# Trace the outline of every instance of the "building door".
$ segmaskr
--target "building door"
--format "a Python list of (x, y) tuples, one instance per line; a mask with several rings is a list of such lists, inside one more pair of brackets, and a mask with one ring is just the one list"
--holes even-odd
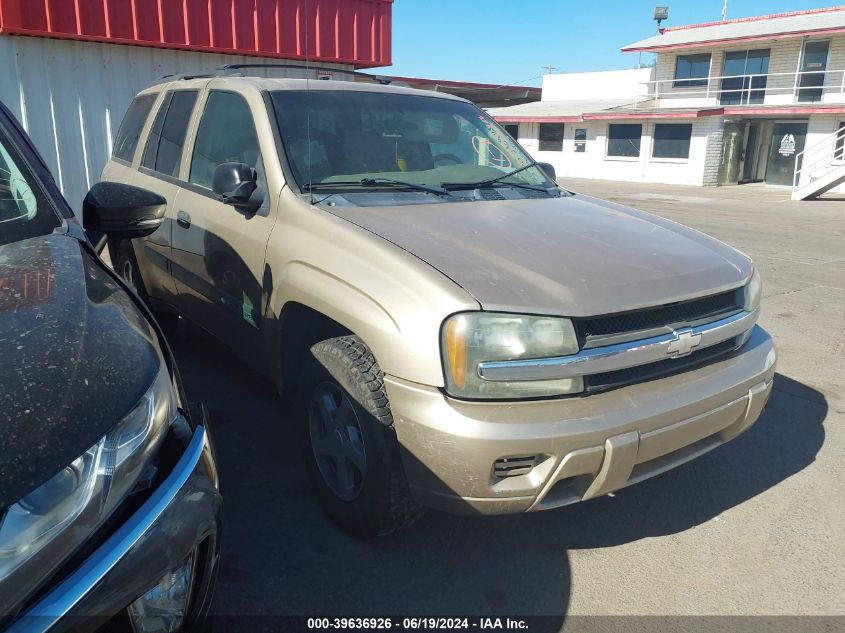
[(757, 122), (749, 122), (746, 132), (745, 147), (743, 155), (743, 165), (741, 181), (746, 182), (752, 181), (756, 179), (760, 140), (760, 124)]
[(807, 122), (774, 122), (765, 180), (767, 184), (792, 186), (794, 176), (796, 156), (803, 151), (807, 132)]
[(805, 42), (800, 65), (801, 74), (798, 81), (797, 102), (818, 102), (822, 100), (829, 49), (829, 40), (809, 41)]
[(717, 182), (718, 185), (729, 185), (738, 184), (739, 180), (741, 159), (744, 137), (744, 128), (742, 122), (730, 121), (725, 121), (723, 130), (722, 147), (720, 163)]

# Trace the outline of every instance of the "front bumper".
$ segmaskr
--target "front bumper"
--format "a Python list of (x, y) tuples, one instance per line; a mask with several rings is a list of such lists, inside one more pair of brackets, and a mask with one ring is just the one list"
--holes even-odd
[[(548, 509), (599, 496), (645, 479), (690, 460), (736, 437), (755, 422), (768, 399), (775, 371), (776, 355), (770, 336), (757, 325), (743, 348), (716, 362), (683, 373), (590, 396), (567, 399), (502, 403), (457, 401), (444, 396), (440, 390), (385, 377), (407, 476), (414, 496), (422, 504), (457, 513), (501, 514)], [(498, 477), (495, 470), (497, 460), (535, 457), (533, 469), (523, 475)]]
[(205, 426), (199, 424), (174, 469), (138, 510), (77, 568), (10, 625), (7, 630), (15, 633), (40, 631), (95, 630), (157, 584), (164, 574), (176, 568), (193, 553), (196, 560), (188, 619), (188, 626), (203, 619), (209, 611), (219, 555), (219, 535), (222, 505), (212, 447)]

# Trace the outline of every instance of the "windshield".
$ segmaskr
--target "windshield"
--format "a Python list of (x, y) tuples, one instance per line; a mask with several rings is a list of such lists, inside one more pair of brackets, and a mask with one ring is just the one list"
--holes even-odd
[(48, 234), (61, 224), (61, 220), (48, 201), (29, 167), (3, 128), (0, 118), (0, 245)]
[(311, 91), (278, 91), (271, 94), (286, 153), (299, 186), (305, 190), (346, 183), (352, 186), (366, 184), (369, 188), (390, 185), (380, 179), (433, 186), (484, 183), (520, 169), (503, 182), (548, 187), (553, 185), (506, 131), (472, 104), (451, 99), (381, 92), (315, 90)]

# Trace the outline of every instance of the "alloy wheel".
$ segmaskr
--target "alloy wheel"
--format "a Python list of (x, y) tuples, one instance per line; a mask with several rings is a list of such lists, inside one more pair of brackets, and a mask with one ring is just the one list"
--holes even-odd
[(326, 381), (317, 385), (313, 391), (309, 407), (309, 429), (312, 451), (321, 476), (325, 483), (336, 496), (345, 501), (351, 501), (359, 495), (363, 484), (366, 462), (366, 453), (360, 423), (356, 412), (347, 394), (335, 383)]

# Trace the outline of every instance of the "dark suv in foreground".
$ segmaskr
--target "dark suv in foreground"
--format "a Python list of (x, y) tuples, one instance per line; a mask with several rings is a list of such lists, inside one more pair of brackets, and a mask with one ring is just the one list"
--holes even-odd
[(0, 476), (0, 627), (11, 631), (95, 629), (102, 626), (145, 633), (179, 631), (202, 622), (208, 612), (218, 558), (222, 503), (214, 458), (203, 413), (190, 415), (170, 350), (153, 318), (140, 300), (97, 256), (108, 235), (143, 236), (163, 220), (163, 202), (156, 194), (124, 185), (96, 185), (83, 204), (87, 234), (78, 224), (37, 152), (12, 116), (0, 105)]

